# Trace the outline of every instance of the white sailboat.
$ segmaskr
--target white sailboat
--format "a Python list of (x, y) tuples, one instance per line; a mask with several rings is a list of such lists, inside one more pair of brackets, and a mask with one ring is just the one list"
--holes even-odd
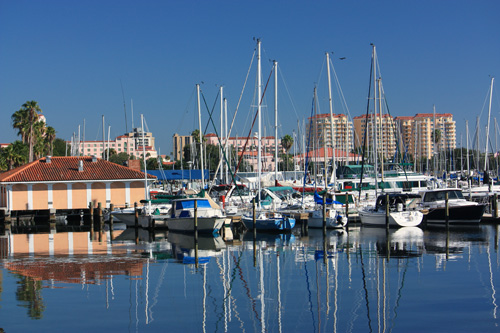
[[(257, 104), (258, 126), (258, 152), (257, 156), (258, 172), (258, 195), (259, 199), (258, 206), (259, 204), (258, 211), (255, 212), (255, 216), (253, 216), (253, 212), (251, 212), (242, 216), (242, 221), (248, 229), (252, 229), (272, 231), (290, 231), (295, 225), (295, 219), (290, 217), (284, 216), (278, 212), (262, 211), (260, 204), (262, 163), (261, 150), (261, 101), (262, 97), (261, 66), (261, 42), (259, 38), (257, 41), (257, 97), (258, 99)], [(275, 75), (277, 75), (277, 62), (274, 63), (275, 69)]]

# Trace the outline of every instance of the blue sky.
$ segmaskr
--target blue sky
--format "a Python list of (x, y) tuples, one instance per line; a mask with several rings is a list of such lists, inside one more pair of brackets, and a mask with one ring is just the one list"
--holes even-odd
[[(500, 74), (500, 1), (179, 1), (56, 1), (0, 0), (0, 142), (11, 142), (17, 138), (9, 117), (27, 100), (38, 100), (49, 125), (56, 129), (58, 138), (69, 139), (85, 121), (87, 140), (101, 140), (103, 114), (113, 137), (123, 134), (126, 128), (131, 129), (131, 99), (133, 103), (135, 128), (140, 126), (140, 114), (144, 114), (148, 128), (156, 136), (156, 148), (166, 155), (172, 151), (173, 133), (187, 134), (198, 127), (195, 86), (198, 82), (211, 109), (222, 84), (231, 118), (239, 99), (255, 46), (254, 36), (262, 40), (263, 64), (263, 81), (269, 76), (272, 60), (279, 61), (279, 137), (297, 129), (297, 123), (310, 115), (313, 89), (317, 84), (322, 114), (328, 112), (325, 52), (333, 52), (333, 63), (352, 117), (364, 114), (366, 110), (372, 42), (376, 45), (385, 90), (391, 114), (395, 116), (409, 116), (423, 112), (431, 112), (434, 104), (438, 113), (453, 113), (457, 124), (457, 143), (468, 119), (471, 132), (479, 115), (483, 129), (487, 119), (486, 99), (491, 77)], [(254, 65), (239, 109), (232, 135), (247, 136), (254, 112), (252, 105), (255, 77)], [(263, 115), (268, 136), (273, 133), (273, 98), (270, 92)], [(499, 88), (494, 88), (492, 117), (499, 117)], [(208, 122), (208, 112), (203, 107), (202, 122)], [(336, 113), (346, 112), (336, 103)], [(124, 94), (128, 121), (125, 125)]]

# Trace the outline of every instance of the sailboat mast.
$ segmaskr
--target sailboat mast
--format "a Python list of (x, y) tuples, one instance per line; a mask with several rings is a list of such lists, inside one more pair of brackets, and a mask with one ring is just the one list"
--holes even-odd
[(486, 132), (486, 138), (485, 151), (485, 155), (484, 170), (486, 173), (488, 161), (488, 148), (489, 134), (490, 120), (491, 110), (492, 98), (492, 94), (494, 78), (493, 76), (491, 79), (490, 89), (489, 104), (488, 118)]
[(196, 85), (197, 91), (198, 110), (199, 130), (200, 150), (201, 173), (202, 189), (206, 188), (205, 187), (204, 180), (204, 172), (203, 151), (203, 135), (202, 131), (201, 114), (200, 92), (200, 88), (199, 84)]
[(382, 97), (381, 90), (381, 78), (377, 78), (378, 88), (378, 97), (380, 120), (380, 135), (382, 151), (381, 152), (381, 180), (383, 183), (384, 179), (384, 160), (385, 156), (384, 152), (385, 150), (383, 136), (383, 119), (382, 104), (382, 100), (381, 95)]
[(278, 178), (278, 97), (277, 87), (278, 83), (278, 62), (274, 60), (274, 69), (275, 73), (274, 80), (274, 89), (275, 87), (274, 94), (274, 101), (275, 121), (275, 174), (275, 182), (277, 182)]
[(146, 158), (145, 147), (144, 128), (144, 118), (142, 113), (141, 116), (141, 125), (142, 139), (143, 159), (144, 164), (145, 184), (145, 199), (148, 200), (149, 200), (149, 195), (147, 179), (147, 171)]
[(261, 42), (259, 38), (257, 41), (257, 98), (258, 98), (257, 102), (258, 124), (258, 132), (257, 136), (258, 140), (258, 153), (257, 160), (258, 168), (257, 166), (258, 172), (258, 206), (260, 210), (261, 204), (260, 200), (261, 184), (261, 126), (261, 97), (262, 91), (261, 93), (262, 88), (261, 75)]
[(224, 98), (224, 138), (225, 138), (224, 142), (225, 152), (227, 163), (225, 170), (225, 183), (227, 184), (229, 181), (229, 170), (231, 167), (231, 159), (229, 155), (229, 139), (228, 134), (227, 113), (227, 100), (228, 99)]
[(377, 196), (378, 190), (378, 153), (377, 148), (378, 150), (377, 137), (377, 101), (376, 68), (377, 63), (376, 58), (376, 50), (375, 45), (372, 45), (373, 49), (372, 57), (373, 65), (373, 79), (374, 101), (374, 115), (372, 121), (372, 127), (373, 143), (374, 159), (375, 181), (375, 196)]
[(224, 165), (225, 167), (223, 154), (224, 136), (223, 123), (224, 119), (223, 110), (223, 88), (221, 85), (220, 88), (220, 137), (219, 154), (220, 158), (219, 162), (221, 167), (222, 168), (219, 177), (221, 183), (228, 181), (224, 179)]
[[(327, 70), (328, 83), (329, 103), (330, 116), (331, 136), (331, 144), (333, 153), (332, 166), (332, 171), (333, 181), (334, 187), (336, 184), (336, 149), (334, 132), (333, 115), (332, 93), (331, 88), (330, 60), (329, 55), (329, 54), (330, 53), (326, 52)], [(325, 151), (327, 148), (326, 141), (324, 147)], [(326, 178), (325, 181), (326, 183)]]

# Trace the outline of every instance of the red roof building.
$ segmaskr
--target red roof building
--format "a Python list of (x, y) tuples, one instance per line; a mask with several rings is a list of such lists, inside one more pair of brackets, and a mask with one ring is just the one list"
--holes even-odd
[[(145, 196), (145, 176), (143, 172), (113, 163), (99, 158), (85, 156), (87, 157), (45, 157), (30, 163), (0, 174), (0, 206), (9, 211), (56, 209), (68, 210), (88, 208), (91, 201), (96, 207), (98, 203), (107, 208), (112, 203), (117, 207), (131, 205), (135, 202), (140, 202)], [(148, 180), (154, 180), (154, 176), (148, 175)]]

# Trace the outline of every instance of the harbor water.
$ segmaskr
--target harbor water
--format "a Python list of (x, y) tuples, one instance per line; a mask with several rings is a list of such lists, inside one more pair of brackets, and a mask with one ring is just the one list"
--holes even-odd
[(482, 224), (475, 227), (455, 229), (424, 229), (416, 227), (392, 229), (352, 226), (347, 230), (310, 230), (302, 234), (299, 229), (285, 235), (247, 232), (236, 236), (233, 242), (224, 242), (221, 237), (199, 236), (197, 243), (192, 235), (158, 232), (153, 235), (144, 230), (133, 229), (108, 231), (98, 236), (85, 231), (25, 234), (9, 234), (1, 237), (0, 304), (0, 328), (5, 332), (236, 332), (500, 332), (499, 295), (496, 291), (500, 286), (499, 225)]

